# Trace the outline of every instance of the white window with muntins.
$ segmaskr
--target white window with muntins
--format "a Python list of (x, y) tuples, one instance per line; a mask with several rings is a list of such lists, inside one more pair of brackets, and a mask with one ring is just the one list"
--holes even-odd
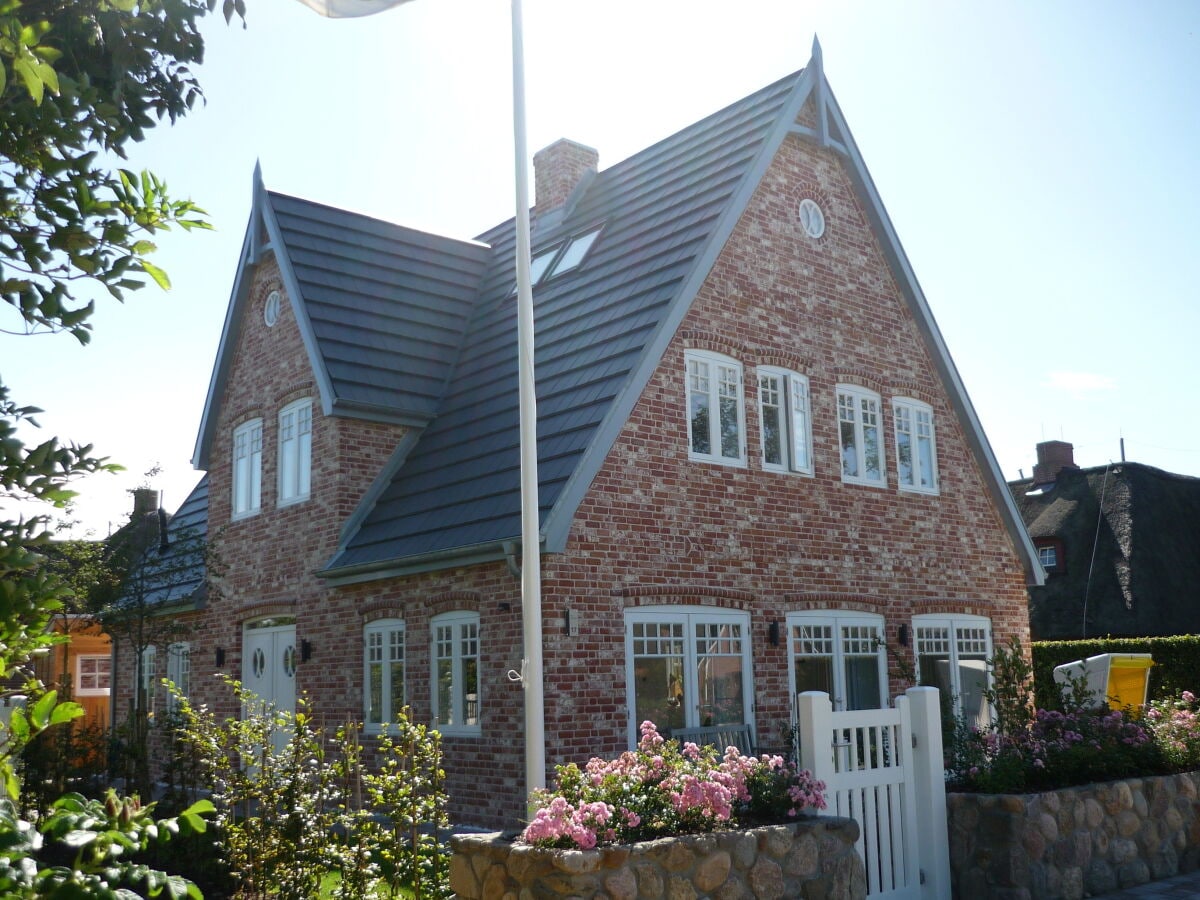
[(896, 448), (897, 482), (901, 490), (934, 494), (938, 492), (937, 461), (932, 407), (927, 404), (907, 398), (896, 398), (892, 400), (893, 407)]
[(253, 419), (239, 425), (233, 432), (232, 501), (233, 517), (238, 518), (254, 514), (260, 510), (261, 500), (263, 428), (261, 419)]
[(657, 607), (626, 611), (626, 656), (630, 746), (637, 744), (641, 722), (652, 720), (664, 735), (672, 729), (753, 723), (750, 717), (753, 702), (750, 660), (749, 615), (744, 612), (674, 607)]
[(885, 482), (884, 456), (880, 423), (880, 400), (879, 395), (860, 387), (851, 385), (837, 385), (839, 435), (843, 482), (883, 486)]
[(174, 685), (175, 690), (168, 695), (167, 704), (169, 711), (174, 711), (178, 709), (182, 699), (190, 698), (190, 677), (191, 673), (190, 644), (186, 642), (171, 643), (167, 650), (167, 666), (166, 679)]
[(280, 411), (279, 420), (278, 504), (283, 505), (299, 502), (309, 498), (310, 492), (312, 434), (312, 399), (306, 398), (287, 405)]
[(767, 469), (812, 474), (811, 435), (808, 382), (804, 376), (786, 370), (760, 366), (758, 370), (760, 422), (763, 466)]
[(139, 668), (139, 687), (143, 707), (148, 714), (153, 717), (157, 692), (157, 648), (153, 644), (144, 648), (141, 654)]
[(742, 365), (735, 360), (719, 354), (690, 351), (685, 354), (689, 452), (690, 459), (745, 466), (745, 415), (742, 384)]
[(76, 657), (76, 674), (74, 691), (77, 696), (109, 696), (111, 691), (111, 656), (107, 654), (85, 654)]
[(953, 713), (970, 725), (986, 728), (991, 723), (991, 712), (985, 695), (990, 683), (988, 660), (992, 657), (991, 621), (983, 616), (958, 616), (921, 615), (913, 617), (918, 669), (919, 684), (936, 687), (950, 700)]
[(476, 736), (480, 734), (480, 694), (479, 661), (480, 631), (478, 613), (456, 612), (435, 616), (432, 622), (433, 664), (432, 679), (433, 683), (432, 702), (435, 727), (444, 735)]
[(882, 709), (886, 702), (886, 654), (883, 641), (884, 623), (882, 616), (848, 611), (807, 611), (789, 614), (787, 620), (789, 639), (789, 674), (792, 696), (807, 691), (820, 691), (829, 694), (835, 710)]
[(381, 731), (385, 724), (395, 721), (405, 704), (405, 627), (403, 621), (393, 618), (386, 618), (369, 623), (364, 629), (364, 719), (367, 732)]

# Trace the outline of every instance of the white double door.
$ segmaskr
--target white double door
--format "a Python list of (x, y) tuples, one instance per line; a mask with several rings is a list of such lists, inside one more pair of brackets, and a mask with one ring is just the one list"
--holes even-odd
[[(269, 707), (289, 714), (294, 713), (296, 695), (295, 680), (297, 658), (295, 619), (278, 617), (249, 623), (243, 629), (242, 684), (244, 689), (257, 699), (251, 701), (259, 710)], [(287, 740), (286, 732), (276, 732), (272, 742), (278, 750)]]

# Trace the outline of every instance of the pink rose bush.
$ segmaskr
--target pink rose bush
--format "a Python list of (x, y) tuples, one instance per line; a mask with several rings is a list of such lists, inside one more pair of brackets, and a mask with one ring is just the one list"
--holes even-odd
[(1200, 768), (1200, 712), (1196, 697), (1192, 692), (1184, 690), (1178, 700), (1162, 700), (1151, 703), (1146, 711), (1145, 722), (1170, 766), (1178, 771)]
[(610, 761), (594, 758), (581, 768), (574, 763), (557, 767), (557, 789), (538, 792), (534, 797), (535, 815), (521, 836), (525, 842), (544, 847), (591, 849), (602, 844), (629, 843), (671, 835), (705, 832), (753, 821), (776, 821), (812, 809), (825, 809), (824, 784), (776, 756), (747, 757), (731, 746), (720, 756), (713, 747), (701, 748), (692, 743), (679, 744), (660, 735), (653, 722), (642, 722), (639, 746)]

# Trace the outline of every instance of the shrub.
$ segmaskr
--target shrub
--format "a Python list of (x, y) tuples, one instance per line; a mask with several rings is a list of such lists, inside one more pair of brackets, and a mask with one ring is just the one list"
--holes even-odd
[(961, 720), (954, 722), (946, 742), (946, 769), (954, 789), (993, 793), (1015, 793), (1055, 788), (1164, 772), (1171, 768), (1151, 728), (1135, 719), (1131, 713), (1092, 704), (1080, 683), (1062, 701), (1063, 709), (1039, 709), (1032, 704), (1032, 671), (1018, 643), (1012, 641), (1007, 648), (998, 648), (990, 661), (994, 685), (986, 694), (996, 717), (986, 730), (964, 724)]
[(229, 682), (244, 710), (242, 717), (218, 722), (210, 713), (183, 705), (182, 740), (195, 749), (210, 780), (223, 853), (241, 896), (303, 900), (320, 895), (348, 899), (381, 896), (448, 897), (448, 850), (440, 834), (447, 827), (439, 735), (400, 716), (376, 746), (382, 760), (376, 772), (367, 768), (358, 725), (350, 723), (330, 734), (313, 720), (304, 697), (298, 700), (296, 713), (284, 713)]
[(532, 799), (537, 811), (521, 836), (525, 842), (544, 847), (591, 849), (600, 844), (628, 843), (665, 836), (710, 831), (744, 822), (776, 821), (809, 808), (824, 809), (824, 784), (778, 756), (746, 757), (730, 746), (720, 758), (714, 747), (700, 748), (692, 743), (679, 744), (661, 737), (652, 721), (643, 722), (638, 748), (609, 761), (593, 758), (582, 769), (574, 763), (557, 767), (557, 789), (537, 792)]
[(1188, 691), (1183, 691), (1179, 700), (1159, 700), (1148, 705), (1145, 720), (1169, 767), (1178, 770), (1200, 769), (1200, 706), (1195, 695)]

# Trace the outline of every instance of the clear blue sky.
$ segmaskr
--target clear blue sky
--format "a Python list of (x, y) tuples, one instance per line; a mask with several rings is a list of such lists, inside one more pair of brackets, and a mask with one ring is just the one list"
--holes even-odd
[[(1117, 459), (1122, 434), (1128, 459), (1200, 476), (1200, 416), (1196, 415), (1200, 323), (1200, 4), (1189, 2), (819, 3), (806, 0), (609, 0), (525, 0), (530, 151), (565, 136), (597, 148), (603, 168), (807, 63), (814, 32), (823, 46), (826, 72), (954, 357), (1007, 479), (1030, 473), (1037, 441), (1061, 438), (1075, 443), (1077, 462), (1088, 467)], [(79, 350), (68, 337), (0, 338), (1, 374), (19, 401), (44, 407), (43, 430), (95, 444), (129, 472), (84, 483), (76, 515), (99, 535), (128, 515), (130, 489), (155, 462), (165, 470), (154, 482), (173, 511), (199, 477), (190, 461), (249, 208), (254, 163), (260, 159), (268, 188), (448, 234), (470, 237), (513, 214), (509, 6), (505, 0), (419, 0), (372, 18), (331, 22), (288, 0), (249, 0), (248, 29), (209, 22), (207, 60), (200, 73), (209, 102), (180, 125), (155, 132), (133, 158), (209, 211), (218, 231), (163, 238), (158, 261), (176, 285), (169, 294), (147, 287), (123, 306), (108, 303), (96, 316), (94, 344)]]

